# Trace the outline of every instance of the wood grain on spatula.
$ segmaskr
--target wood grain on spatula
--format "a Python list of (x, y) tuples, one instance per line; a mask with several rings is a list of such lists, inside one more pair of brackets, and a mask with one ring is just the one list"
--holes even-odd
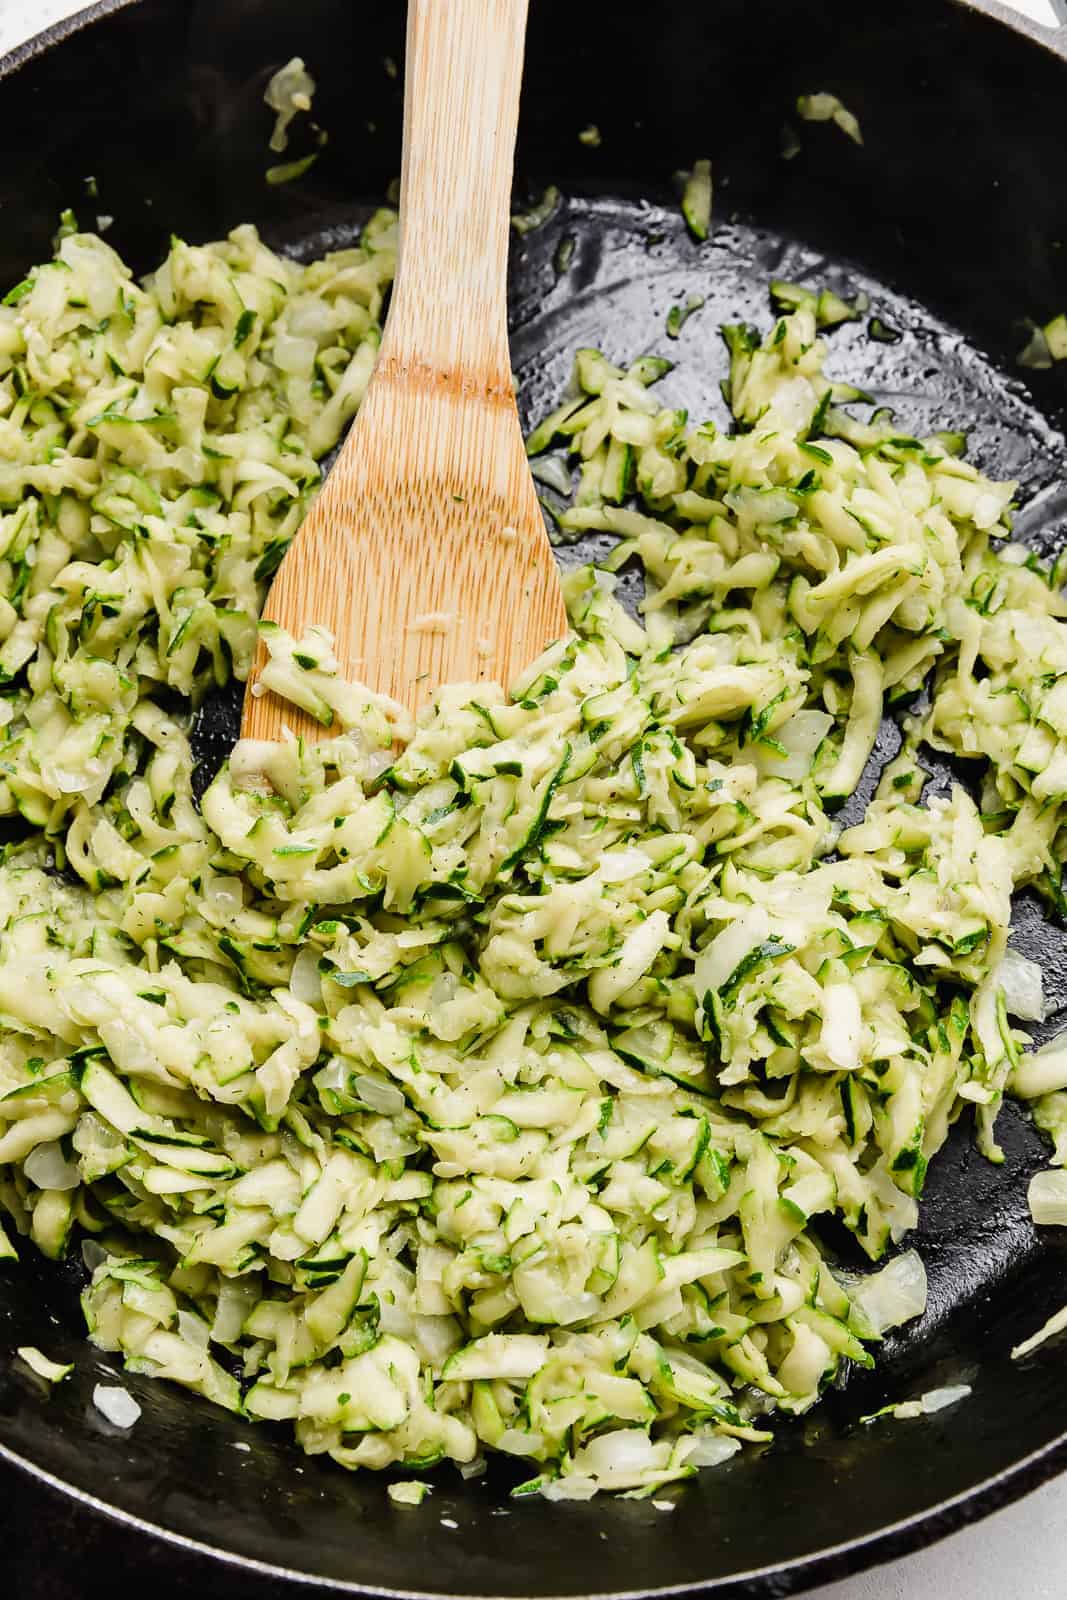
[[(528, 466), (513, 394), (506, 325), (506, 275), (511, 187), (527, 0), (412, 0), (409, 6), (398, 271), (379, 358), (368, 392), (342, 451), (273, 581), (263, 615), (299, 636), (310, 623), (330, 628), (343, 673), (417, 710), (443, 682), (509, 681), (567, 627), (559, 580)], [(329, 732), (273, 694), (248, 694), (243, 707), (242, 736), (276, 740), (285, 725), (316, 739)]]

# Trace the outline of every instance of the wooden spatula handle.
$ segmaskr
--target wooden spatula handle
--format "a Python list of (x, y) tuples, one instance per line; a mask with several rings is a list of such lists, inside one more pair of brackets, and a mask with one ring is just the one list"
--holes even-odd
[[(297, 637), (313, 622), (331, 631), (341, 672), (418, 710), (443, 684), (509, 684), (568, 626), (560, 583), (527, 459), (512, 387), (507, 335), (506, 284), (511, 186), (528, 0), (409, 0), (399, 258), (391, 305), (377, 365), (349, 437), (274, 580), (264, 614)], [(278, 738), (284, 727), (318, 738), (325, 732), (272, 694), (258, 695), (252, 682), (241, 727), (248, 738)]]
[(385, 371), (395, 365), (411, 376), (424, 367), (426, 377), (449, 385), (511, 386), (506, 313), (506, 272), (514, 144), (517, 124), (528, 0), (409, 0), (398, 273), (380, 360)]

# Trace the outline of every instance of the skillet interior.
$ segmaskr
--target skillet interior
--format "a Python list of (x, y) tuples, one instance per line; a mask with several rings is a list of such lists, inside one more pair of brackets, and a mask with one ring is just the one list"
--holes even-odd
[[(1060, 179), (1067, 140), (1067, 65), (988, 19), (928, 0), (857, 12), (849, 0), (688, 3), (633, 20), (608, 3), (534, 0), (518, 165), (523, 199), (555, 180), (568, 198), (553, 221), (512, 250), (513, 354), (527, 420), (560, 393), (575, 345), (597, 342), (619, 360), (652, 349), (681, 361), (662, 391), (694, 416), (721, 415), (719, 321), (765, 319), (768, 276), (804, 277), (870, 293), (873, 310), (905, 335), (895, 346), (870, 342), (862, 322), (833, 335), (831, 367), (895, 406), (908, 432), (963, 423), (982, 467), (1022, 481), (1020, 528), (1037, 549), (1058, 549), (1067, 531), (1067, 492), (1062, 485), (1065, 373), (1037, 373), (1028, 392), (1014, 363), (1027, 314), (1043, 320), (1067, 304), (1067, 194)], [(181, 1392), (125, 1376), (145, 1414), (123, 1435), (90, 1410), (90, 1392), (106, 1363), (82, 1343), (76, 1274), (31, 1259), (0, 1277), (0, 1339), (78, 1361), (75, 1376), (49, 1396), (0, 1362), (0, 1440), (29, 1463), (121, 1511), (238, 1557), (374, 1590), (533, 1596), (674, 1588), (775, 1593), (931, 1537), (1023, 1490), (1067, 1454), (1067, 1398), (1054, 1353), (1014, 1366), (1007, 1351), (1067, 1298), (1063, 1241), (1033, 1235), (1024, 1184), (1045, 1149), (1021, 1112), (1009, 1105), (1000, 1124), (1008, 1161), (998, 1171), (978, 1158), (961, 1124), (930, 1175), (919, 1239), (932, 1281), (927, 1317), (884, 1347), (877, 1373), (861, 1375), (759, 1456), (749, 1452), (688, 1488), (669, 1517), (646, 1503), (605, 1501), (568, 1508), (509, 1503), (504, 1472), (470, 1484), (444, 1476), (418, 1511), (395, 1511), (376, 1482), (298, 1456), (279, 1433), (247, 1429)], [(109, 238), (140, 269), (154, 264), (172, 230), (196, 241), (254, 219), (272, 243), (305, 254), (343, 243), (397, 170), (401, 90), (382, 62), (402, 55), (402, 7), (303, 0), (145, 0), (67, 38), (0, 83), (7, 160), (0, 164), (0, 280), (10, 283), (46, 251), (61, 208), (115, 216)], [(331, 141), (308, 177), (280, 191), (263, 183), (270, 118), (260, 99), (267, 74), (298, 52), (320, 81), (314, 108)], [(669, 177), (702, 153), (715, 157), (716, 233), (702, 250), (686, 236)], [(966, 1405), (914, 1424), (857, 1426), (878, 1404), (963, 1378), (976, 1388)], [(1067, 1003), (1067, 936), (1021, 904), (1022, 947), (1043, 960), (1060, 1026)], [(789, 112), (798, 91), (835, 90), (861, 119), (862, 151), (831, 127), (799, 125)], [(199, 741), (206, 762), (218, 761), (233, 734), (232, 705), (207, 710)], [(674, 345), (663, 331), (667, 308), (694, 291), (708, 300)], [(564, 234), (577, 241), (569, 272), (558, 276), (553, 259)], [(781, 159), (784, 122), (798, 127), (800, 153)], [(598, 124), (601, 148), (579, 144), (579, 128)]]

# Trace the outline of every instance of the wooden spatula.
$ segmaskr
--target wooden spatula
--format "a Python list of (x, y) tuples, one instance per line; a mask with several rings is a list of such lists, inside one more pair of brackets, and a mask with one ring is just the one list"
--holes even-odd
[[(445, 682), (510, 679), (568, 627), (558, 577), (528, 466), (513, 394), (506, 325), (506, 277), (511, 183), (528, 0), (409, 0), (398, 272), (375, 374), (345, 446), (274, 579), (263, 615), (299, 637), (309, 623), (329, 627), (344, 674), (417, 709)], [(245, 693), (242, 736), (277, 740), (284, 724), (307, 737), (322, 738), (328, 731), (274, 695)]]

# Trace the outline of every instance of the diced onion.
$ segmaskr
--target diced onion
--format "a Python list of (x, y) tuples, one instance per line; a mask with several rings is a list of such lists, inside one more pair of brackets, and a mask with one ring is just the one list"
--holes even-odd
[(322, 986), (318, 965), (320, 957), (318, 949), (311, 945), (305, 945), (298, 953), (293, 963), (290, 976), (290, 988), (298, 1000), (314, 1007), (321, 1006)]
[(110, 1423), (122, 1429), (127, 1429), (133, 1426), (140, 1417), (142, 1409), (136, 1400), (124, 1389), (118, 1386), (98, 1384), (93, 1389), (93, 1404)]
[(209, 1342), (210, 1332), (208, 1325), (201, 1317), (183, 1309), (178, 1311), (177, 1322), (177, 1331), (182, 1339), (199, 1349), (207, 1350)]
[(351, 1072), (349, 1065), (340, 1057), (335, 1057), (318, 1073), (316, 1081), (324, 1089), (338, 1092), (347, 1089)]
[(417, 1507), (431, 1491), (429, 1485), (419, 1480), (410, 1480), (390, 1484), (387, 1491), (390, 1499), (394, 1504), (410, 1507)]
[(439, 975), (432, 985), (430, 995), (431, 1005), (435, 1007), (444, 1006), (454, 999), (459, 986), (458, 981), (454, 974), (450, 972), (446, 972)]
[(599, 1490), (596, 1478), (576, 1474), (545, 1481), (540, 1488), (540, 1495), (547, 1500), (563, 1502), (570, 1501), (579, 1502), (591, 1500)]
[(574, 1459), (578, 1471), (588, 1471), (599, 1477), (626, 1476), (651, 1470), (661, 1463), (660, 1454), (647, 1434), (635, 1429), (620, 1429), (594, 1438), (577, 1453)]
[(205, 898), (211, 906), (224, 915), (229, 916), (240, 910), (244, 902), (243, 883), (238, 877), (218, 875), (210, 878), (205, 889)]
[(925, 1414), (930, 1415), (958, 1403), (972, 1394), (972, 1387), (968, 1384), (946, 1385), (929, 1391), (920, 1396), (920, 1403)]
[(40, 1189), (64, 1191), (76, 1188), (81, 1181), (80, 1171), (76, 1163), (68, 1161), (57, 1141), (39, 1144), (25, 1159), (24, 1169), (28, 1178)]
[(922, 1259), (915, 1250), (909, 1250), (896, 1257), (878, 1272), (861, 1279), (851, 1294), (853, 1301), (878, 1334), (883, 1333), (923, 1314), (927, 1303), (927, 1278)]
[(1045, 1016), (1042, 970), (1039, 965), (1009, 946), (997, 969), (995, 980), (1003, 991), (1006, 1009), (1010, 1015), (1026, 1021), (1043, 1021)]
[(1028, 1189), (1028, 1204), (1034, 1224), (1041, 1226), (1067, 1226), (1067, 1169), (1057, 1168), (1038, 1172), (1031, 1178)]
[(711, 1467), (719, 1465), (729, 1459), (740, 1450), (740, 1440), (730, 1436), (710, 1434), (693, 1435), (691, 1444), (687, 1443), (685, 1459), (687, 1465), (698, 1467)]
[(497, 1448), (507, 1453), (519, 1456), (534, 1456), (543, 1448), (544, 1442), (541, 1434), (517, 1429), (504, 1429), (497, 1442)]
[(81, 1253), (83, 1264), (89, 1273), (95, 1272), (96, 1268), (108, 1260), (109, 1254), (107, 1250), (91, 1237), (87, 1237), (82, 1240)]
[(1052, 368), (1053, 359), (1044, 329), (1035, 325), (1026, 344), (1020, 351), (1017, 357), (1018, 364), (1024, 368), (1038, 370)]
[(281, 371), (290, 375), (308, 378), (312, 375), (319, 348), (317, 340), (309, 337), (297, 337), (293, 335), (279, 335), (272, 345), (271, 358), (275, 366)]
[(399, 1089), (383, 1080), (363, 1074), (356, 1074), (353, 1079), (353, 1089), (359, 1099), (373, 1110), (385, 1116), (397, 1115), (404, 1110), (406, 1102), (403, 1094)]
[(572, 474), (564, 459), (558, 456), (546, 455), (538, 458), (531, 463), (531, 472), (535, 479), (563, 495), (569, 495), (572, 487)]

